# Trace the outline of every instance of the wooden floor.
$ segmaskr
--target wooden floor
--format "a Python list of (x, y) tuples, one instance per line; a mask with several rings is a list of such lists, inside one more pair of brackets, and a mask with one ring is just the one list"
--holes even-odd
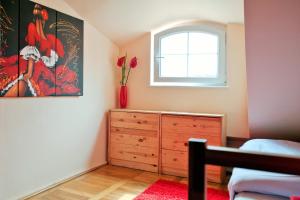
[[(107, 165), (100, 168), (56, 187), (39, 194), (29, 199), (32, 200), (99, 200), (97, 199), (106, 200), (131, 200), (146, 189), (146, 188), (157, 180), (160, 179), (170, 180), (183, 183), (187, 183), (187, 179), (173, 176), (159, 175), (155, 173), (148, 172), (120, 167), (110, 166)], [(225, 190), (226, 190), (226, 186), (222, 185), (214, 184), (210, 184), (207, 186)]]

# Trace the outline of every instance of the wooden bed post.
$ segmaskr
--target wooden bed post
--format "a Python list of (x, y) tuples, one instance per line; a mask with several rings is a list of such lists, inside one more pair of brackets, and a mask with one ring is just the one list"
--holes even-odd
[(189, 139), (189, 157), (188, 200), (206, 200), (206, 188), (205, 165), (208, 164), (220, 166), (233, 167), (266, 171), (277, 173), (284, 173), (289, 174), (296, 175), (300, 176), (300, 156), (291, 155), (287, 155), (253, 151), (249, 151), (231, 148), (210, 146), (206, 145), (207, 140), (197, 139)]
[(206, 144), (206, 140), (200, 139), (190, 139), (189, 142), (189, 161), (188, 190), (188, 200), (206, 200), (206, 185), (205, 160)]

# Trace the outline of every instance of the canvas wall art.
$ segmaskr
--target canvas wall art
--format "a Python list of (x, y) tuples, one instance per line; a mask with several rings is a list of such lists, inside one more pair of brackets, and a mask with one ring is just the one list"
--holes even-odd
[(1, 2), (0, 9), (1, 22), (0, 31), (0, 41), (1, 45), (0, 54), (0, 97), (29, 97), (52, 96), (83, 96), (83, 21), (52, 9), (35, 3), (28, 0), (6, 0)]

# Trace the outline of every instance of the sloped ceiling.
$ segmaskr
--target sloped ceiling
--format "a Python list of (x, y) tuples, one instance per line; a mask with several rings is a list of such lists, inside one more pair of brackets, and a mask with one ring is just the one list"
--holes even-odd
[(133, 40), (154, 29), (170, 23), (175, 23), (179, 21), (192, 20), (205, 20), (223, 23), (244, 23), (244, 0), (65, 0), (70, 6), (74, 8), (77, 12), (83, 16), (100, 31), (104, 34), (120, 47)]

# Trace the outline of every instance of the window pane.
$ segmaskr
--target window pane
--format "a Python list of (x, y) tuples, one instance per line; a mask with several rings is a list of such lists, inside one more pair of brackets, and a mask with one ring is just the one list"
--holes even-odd
[(218, 37), (215, 35), (204, 33), (195, 33), (191, 32), (190, 34), (189, 32), (189, 54), (194, 54), (213, 53), (218, 53)]
[(161, 60), (161, 72), (160, 76), (163, 77), (187, 77), (187, 55), (162, 55), (163, 57)]
[(189, 59), (188, 73), (188, 77), (192, 77), (211, 78), (217, 78), (218, 76), (218, 54), (203, 54), (201, 55), (190, 55), (188, 59)]
[(164, 54), (187, 54), (187, 49), (188, 33), (179, 33), (177, 34), (172, 35), (162, 38), (161, 41), (161, 55)]

